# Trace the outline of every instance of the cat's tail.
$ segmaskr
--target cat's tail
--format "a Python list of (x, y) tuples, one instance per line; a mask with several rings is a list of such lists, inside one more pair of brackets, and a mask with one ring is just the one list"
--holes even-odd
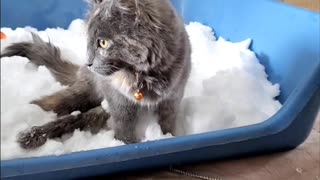
[(1, 52), (1, 58), (3, 57), (20, 56), (28, 58), (31, 62), (38, 66), (44, 66), (48, 68), (57, 81), (64, 85), (72, 85), (76, 81), (77, 77), (77, 73), (80, 67), (77, 65), (62, 59), (61, 54), (59, 48), (55, 46), (49, 42), (45, 42), (37, 35), (32, 33), (33, 42), (21, 42), (12, 44), (5, 48), (3, 52)]

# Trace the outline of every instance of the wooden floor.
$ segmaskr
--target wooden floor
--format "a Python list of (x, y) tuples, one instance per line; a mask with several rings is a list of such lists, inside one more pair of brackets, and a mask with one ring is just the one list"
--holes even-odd
[(314, 11), (320, 12), (320, 0), (280, 0), (283, 2), (293, 5), (307, 9)]
[[(142, 172), (138, 174), (130, 174), (123, 176), (119, 176), (107, 179), (135, 179), (148, 180), (177, 179), (186, 180), (191, 179), (204, 179), (211, 180), (215, 179), (230, 180), (320, 180), (320, 113), (312, 131), (306, 142), (294, 150), (288, 152), (243, 159), (215, 162), (192, 166), (182, 167), (178, 167), (177, 172), (166, 170), (161, 170), (153, 172)], [(282, 1), (308, 9), (315, 11), (320, 12), (320, 0), (282, 0)], [(191, 177), (185, 174), (191, 174), (199, 176), (197, 177)]]

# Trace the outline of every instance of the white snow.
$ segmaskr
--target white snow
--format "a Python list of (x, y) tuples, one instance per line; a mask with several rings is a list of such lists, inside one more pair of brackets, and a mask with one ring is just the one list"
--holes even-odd
[[(279, 84), (273, 84), (267, 80), (267, 75), (253, 52), (248, 49), (251, 43), (250, 39), (235, 43), (227, 41), (222, 38), (216, 39), (212, 29), (199, 23), (195, 22), (186, 25), (192, 45), (192, 72), (186, 90), (179, 117), (176, 123), (178, 135), (184, 135), (211, 131), (243, 126), (262, 122), (272, 116), (280, 109), (282, 105), (274, 98), (280, 94)], [(35, 150), (24, 150), (15, 142), (17, 133), (36, 125), (40, 125), (53, 120), (56, 115), (52, 112), (46, 112), (37, 106), (28, 103), (44, 95), (48, 95), (65, 87), (56, 82), (47, 69), (42, 66), (38, 68), (29, 63), (28, 59), (20, 57), (11, 57), (9, 58), (1, 58), (1, 160), (50, 155), (59, 155), (74, 152), (123, 145), (121, 141), (114, 139), (114, 132), (110, 130), (104, 130), (95, 135), (88, 132), (76, 131), (59, 139), (48, 140), (46, 144)], [(29, 31), (37, 32), (46, 42), (50, 37), (50, 41), (61, 48), (63, 57), (77, 64), (85, 64), (86, 56), (86, 39), (85, 26), (82, 20), (78, 19), (73, 21), (68, 29), (55, 28), (38, 31), (31, 27), (13, 29), (7, 28), (0, 28), (9, 38), (1, 41), (1, 51), (11, 43), (32, 40)], [(145, 141), (173, 137), (169, 134), (163, 135), (157, 122), (157, 117), (146, 115), (139, 123), (137, 127), (138, 135)], [(102, 102), (103, 107), (108, 109), (108, 103)], [(72, 113), (76, 115), (81, 112)]]

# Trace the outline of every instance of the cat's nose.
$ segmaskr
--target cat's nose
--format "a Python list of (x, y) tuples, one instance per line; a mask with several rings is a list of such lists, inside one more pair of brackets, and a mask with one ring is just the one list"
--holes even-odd
[(94, 64), (92, 63), (86, 63), (87, 66), (90, 67)]

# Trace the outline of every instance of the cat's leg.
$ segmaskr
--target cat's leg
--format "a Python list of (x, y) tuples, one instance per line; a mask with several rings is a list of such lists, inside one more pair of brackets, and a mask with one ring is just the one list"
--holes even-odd
[(110, 96), (107, 98), (108, 100), (110, 110), (111, 118), (111, 126), (112, 128), (115, 132), (115, 138), (122, 141), (127, 144), (134, 143), (138, 142), (139, 141), (136, 134), (136, 123), (137, 125), (139, 107), (128, 99), (117, 93), (116, 94), (118, 95), (114, 96)]
[(102, 98), (91, 97), (86, 90), (74, 85), (65, 89), (61, 90), (57, 92), (52, 95), (41, 97), (40, 99), (32, 101), (31, 104), (35, 104), (39, 106), (44, 110), (47, 111), (51, 111), (55, 112), (58, 116), (61, 116), (69, 114), (75, 111), (78, 111), (85, 112), (89, 109), (93, 108), (97, 106), (98, 106), (100, 102), (101, 104)]
[(99, 106), (103, 99), (103, 95), (99, 94), (94, 83), (93, 77), (88, 75), (90, 72), (87, 70), (82, 70), (81, 73), (85, 75), (80, 76), (78, 80), (71, 86), (57, 92), (52, 95), (46, 96), (41, 98), (37, 100), (32, 101), (31, 103), (40, 106), (43, 110), (47, 111), (51, 111), (55, 112), (59, 116), (67, 115), (74, 111), (78, 111), (85, 112), (97, 106)]
[(17, 142), (19, 143), (21, 147), (27, 149), (31, 149), (36, 148), (44, 144), (49, 139), (61, 137), (63, 134), (70, 133), (77, 129), (84, 130), (90, 130), (94, 134), (98, 133), (100, 130), (106, 126), (106, 123), (110, 116), (100, 105), (84, 113), (76, 115), (68, 115), (60, 117), (56, 120), (48, 123), (41, 126), (36, 126), (27, 131), (21, 132), (18, 136)]
[(137, 143), (138, 141), (136, 133), (137, 115), (137, 110), (135, 106), (131, 105), (122, 105), (117, 107), (120, 109), (117, 112), (113, 111), (112, 116), (113, 123), (112, 127), (115, 132), (115, 138), (120, 140), (127, 144), (133, 143)]
[(158, 114), (159, 118), (159, 124), (163, 133), (165, 134), (170, 133), (173, 135), (174, 135), (175, 127), (175, 122), (177, 117), (178, 109), (179, 105), (178, 100), (163, 100), (158, 106), (156, 113)]
[[(107, 120), (106, 115), (104, 111), (100, 111), (101, 107), (100, 106), (103, 99), (103, 96), (98, 93), (95, 86), (93, 78), (88, 70), (83, 69), (82, 74), (79, 74), (79, 79), (70, 87), (68, 87), (49, 96), (43, 97), (38, 100), (33, 101), (32, 103), (40, 106), (43, 110), (48, 111), (52, 111), (56, 113), (58, 117), (58, 119), (52, 122), (46, 124), (42, 126), (34, 127), (24, 132), (19, 134), (18, 141), (22, 147), (29, 148), (34, 148), (39, 146), (45, 143), (48, 138), (53, 138), (58, 137), (66, 133), (72, 132), (74, 130), (80, 128), (80, 129), (84, 128), (86, 124), (92, 126), (92, 131), (96, 126), (100, 127), (101, 123), (99, 123)], [(84, 112), (77, 116), (73, 116), (69, 114), (74, 111)], [(88, 120), (93, 119), (90, 121)]]

